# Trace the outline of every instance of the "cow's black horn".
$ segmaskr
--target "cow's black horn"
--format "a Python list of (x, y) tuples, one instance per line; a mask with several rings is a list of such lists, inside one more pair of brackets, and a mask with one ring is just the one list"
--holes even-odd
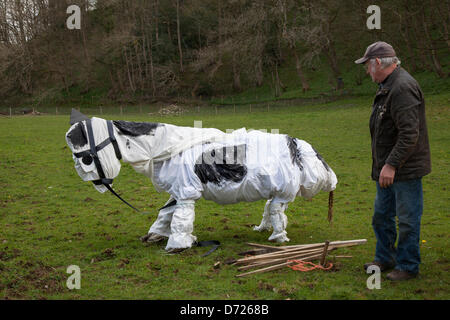
[(83, 121), (89, 119), (86, 115), (83, 114), (79, 111), (73, 108), (72, 109), (70, 119), (70, 125), (72, 125), (81, 121)]

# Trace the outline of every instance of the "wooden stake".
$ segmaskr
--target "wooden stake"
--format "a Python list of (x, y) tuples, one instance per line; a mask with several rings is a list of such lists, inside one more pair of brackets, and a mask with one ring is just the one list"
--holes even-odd
[[(359, 239), (355, 240), (337, 241), (330, 242), (330, 244), (328, 245), (335, 247), (341, 247), (350, 246), (359, 245), (363, 244), (367, 242), (367, 239)], [(318, 245), (323, 246), (323, 243), (314, 243), (316, 244), (301, 245), (297, 245), (278, 247), (281, 248), (287, 248), (287, 249), (291, 248), (309, 246), (313, 246)]]
[[(280, 253), (281, 255), (285, 255), (291, 253), (303, 253), (305, 252), (297, 249), (291, 249), (289, 250), (284, 250), (280, 252), (273, 252), (245, 258), (238, 259), (237, 262), (239, 264), (244, 264), (251, 261), (259, 260), (267, 258), (272, 258), (279, 257)], [(320, 248), (318, 251), (321, 252)]]
[[(368, 241), (365, 239), (356, 239), (358, 240), (337, 241), (331, 242), (327, 240), (323, 243), (318, 243), (302, 245), (285, 246), (281, 247), (251, 243), (247, 244), (251, 246), (258, 248), (252, 251), (257, 255), (239, 259), (233, 261), (233, 264), (240, 266), (238, 269), (240, 271), (258, 268), (258, 269), (245, 273), (237, 275), (238, 278), (252, 274), (270, 271), (282, 268), (289, 265), (291, 260), (297, 260), (308, 261), (318, 259), (321, 266), (325, 266), (327, 254), (331, 251), (341, 247), (348, 247), (363, 244)], [(352, 256), (331, 256), (334, 258), (349, 258)]]
[(307, 254), (299, 254), (277, 259), (270, 260), (268, 261), (264, 260), (260, 262), (254, 263), (247, 265), (239, 267), (238, 270), (246, 270), (251, 269), (257, 267), (269, 266), (272, 265), (287, 261), (287, 260), (302, 259), (300, 260), (308, 259), (312, 257), (319, 257), (322, 255), (319, 253), (309, 253)]
[(276, 251), (274, 250), (283, 250), (282, 248), (284, 247), (279, 247), (267, 245), (252, 243), (247, 243), (247, 245), (255, 247), (268, 249)]
[(320, 264), (320, 265), (325, 266), (325, 262), (327, 253), (328, 251), (328, 247), (330, 242), (327, 240), (325, 243), (321, 259)]
[[(259, 269), (245, 273), (236, 275), (236, 277), (241, 277), (246, 276), (252, 274), (265, 272), (274, 270), (282, 268), (291, 264), (295, 262), (285, 262), (283, 263), (282, 263), (271, 266), (265, 268)], [(312, 260), (316, 258), (320, 257), (320, 255), (317, 255), (307, 258), (301, 260), (306, 261)]]
[(305, 255), (313, 253), (320, 253), (324, 251), (320, 249), (313, 249), (311, 250), (304, 250), (306, 251), (297, 250), (286, 252), (287, 251), (263, 254), (251, 257), (239, 259), (236, 262), (236, 264), (244, 264), (256, 261), (271, 259), (283, 258), (286, 257), (288, 258), (301, 254)]
[(256, 270), (241, 274), (236, 275), (236, 277), (243, 277), (252, 274), (265, 272), (274, 270), (282, 268), (290, 264), (292, 264), (292, 262), (285, 262), (283, 263)]

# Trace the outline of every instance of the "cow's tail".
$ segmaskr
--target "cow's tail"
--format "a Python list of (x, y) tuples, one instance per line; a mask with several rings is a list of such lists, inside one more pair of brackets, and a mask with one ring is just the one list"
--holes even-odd
[(333, 191), (331, 191), (329, 192), (328, 209), (328, 222), (330, 222), (331, 224), (333, 217), (333, 209), (334, 195)]

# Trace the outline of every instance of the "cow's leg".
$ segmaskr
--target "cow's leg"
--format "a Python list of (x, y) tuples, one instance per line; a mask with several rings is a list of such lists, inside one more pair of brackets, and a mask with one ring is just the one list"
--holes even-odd
[(269, 213), (270, 221), (272, 225), (273, 229), (273, 234), (268, 238), (269, 241), (282, 242), (289, 241), (286, 235), (288, 233), (285, 231), (287, 224), (287, 216), (283, 213), (287, 208), (287, 203), (280, 202), (272, 200), (269, 205)]
[(253, 230), (261, 232), (264, 231), (269, 230), (273, 227), (272, 226), (270, 219), (269, 208), (271, 201), (271, 199), (266, 202), (262, 219), (260, 225), (253, 228)]
[(179, 252), (185, 249), (190, 248), (197, 238), (192, 235), (195, 216), (194, 208), (195, 208), (195, 200), (178, 200), (173, 213), (172, 220), (170, 226), (171, 233), (168, 240), (167, 245), (165, 249), (170, 253)]
[(174, 198), (171, 196), (164, 206), (164, 208), (160, 210), (157, 218), (155, 222), (151, 226), (149, 230), (147, 235), (141, 237), (141, 242), (158, 242), (167, 239), (170, 235), (171, 231), (170, 226), (172, 219), (173, 214), (175, 210), (176, 203)]

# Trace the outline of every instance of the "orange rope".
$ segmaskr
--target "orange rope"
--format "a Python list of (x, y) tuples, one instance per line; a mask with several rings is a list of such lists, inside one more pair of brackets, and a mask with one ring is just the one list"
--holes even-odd
[[(333, 264), (331, 263), (326, 267), (324, 267), (319, 264), (315, 264), (311, 262), (307, 262), (302, 260), (288, 260), (288, 262), (294, 262), (298, 264), (292, 265), (288, 265), (289, 268), (296, 271), (301, 271), (305, 272), (314, 270), (315, 269), (330, 270), (333, 266)], [(311, 267), (307, 267), (307, 265), (311, 265)]]

